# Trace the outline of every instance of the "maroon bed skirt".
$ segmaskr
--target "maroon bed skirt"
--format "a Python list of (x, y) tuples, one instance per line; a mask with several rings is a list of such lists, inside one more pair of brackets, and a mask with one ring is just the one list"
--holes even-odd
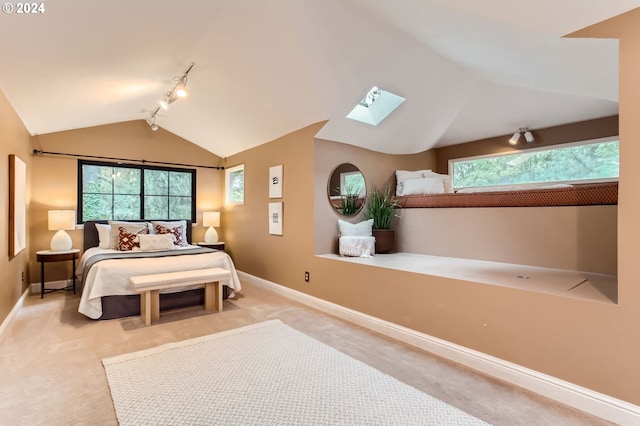
[[(99, 319), (103, 320), (120, 318), (140, 315), (140, 294), (130, 295), (107, 296), (101, 297), (103, 314)], [(160, 311), (175, 309), (204, 304), (204, 289), (201, 288), (174, 293), (160, 294)], [(228, 287), (223, 285), (223, 299), (228, 299)]]

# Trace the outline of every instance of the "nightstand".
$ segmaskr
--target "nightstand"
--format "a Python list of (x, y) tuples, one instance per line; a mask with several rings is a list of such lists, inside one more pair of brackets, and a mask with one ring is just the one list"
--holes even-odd
[[(41, 263), (41, 298), (43, 298), (45, 293), (48, 293), (60, 290), (64, 290), (73, 289), (75, 295), (76, 274), (75, 276), (76, 261), (79, 257), (79, 249), (70, 249), (72, 250), (58, 251), (45, 250), (36, 252), (37, 257), (37, 261)], [(72, 261), (72, 286), (59, 289), (53, 289), (45, 290), (45, 263), (52, 262), (60, 262), (63, 261)]]
[(204, 247), (212, 248), (215, 249), (223, 251), (225, 250), (225, 242), (218, 241), (218, 242), (211, 243), (203, 242), (198, 242), (197, 245)]

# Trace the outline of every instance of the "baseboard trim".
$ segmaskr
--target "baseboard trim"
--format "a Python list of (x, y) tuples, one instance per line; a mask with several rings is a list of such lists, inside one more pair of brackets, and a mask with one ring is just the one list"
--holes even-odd
[[(45, 287), (47, 290), (52, 289), (56, 289), (58, 290), (63, 289), (71, 285), (71, 279), (67, 280), (48, 281), (45, 283)], [(39, 294), (41, 291), (41, 282), (31, 283), (29, 287), (31, 294)]]
[(635, 405), (516, 364), (386, 321), (315, 297), (246, 273), (238, 271), (240, 278), (258, 286), (337, 317), (348, 321), (476, 370), (580, 410), (620, 425), (640, 424), (640, 406)]
[(29, 294), (29, 290), (28, 288), (24, 290), (21, 296), (16, 303), (5, 319), (4, 319), (0, 325), (0, 341), (2, 340), (3, 334), (11, 321), (18, 313), (21, 309), (23, 305), (24, 301)]

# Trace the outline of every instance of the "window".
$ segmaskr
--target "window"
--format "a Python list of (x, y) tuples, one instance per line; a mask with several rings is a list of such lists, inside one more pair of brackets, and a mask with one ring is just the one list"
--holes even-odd
[(244, 164), (232, 167), (225, 170), (225, 182), (226, 204), (244, 204), (244, 192), (245, 188), (244, 181)]
[(344, 172), (340, 173), (340, 195), (344, 196), (353, 194), (357, 195), (361, 193), (365, 185), (364, 177), (360, 171), (353, 171), (351, 172)]
[(464, 158), (449, 161), (449, 173), (452, 177), (454, 189), (474, 187), (546, 183), (587, 183), (617, 181), (619, 176), (619, 139), (606, 138), (602, 139), (565, 144), (528, 150), (524, 152), (511, 153)]
[(78, 217), (82, 223), (88, 220), (183, 219), (195, 220), (195, 203), (196, 171), (189, 169), (180, 169), (86, 161), (82, 160), (78, 162)]

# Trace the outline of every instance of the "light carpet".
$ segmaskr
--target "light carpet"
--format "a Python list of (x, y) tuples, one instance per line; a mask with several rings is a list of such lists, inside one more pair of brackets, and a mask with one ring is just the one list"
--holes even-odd
[(288, 326), (277, 319), (248, 326), (109, 358), (103, 360), (117, 416), (121, 425), (404, 425), (486, 425), (482, 421), (446, 403), (424, 393)]

